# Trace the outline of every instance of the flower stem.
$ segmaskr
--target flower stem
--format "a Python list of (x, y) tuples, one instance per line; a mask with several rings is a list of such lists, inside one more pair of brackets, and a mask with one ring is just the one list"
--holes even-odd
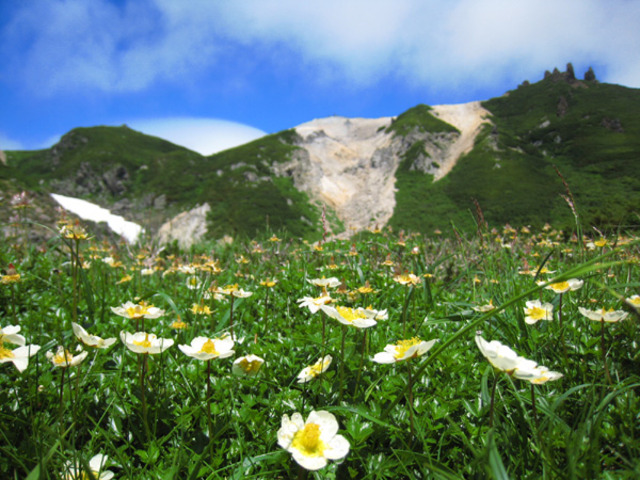
[(412, 367), (410, 362), (407, 362), (408, 366), (408, 381), (409, 385), (408, 390), (408, 398), (410, 421), (410, 430), (412, 437), (415, 436), (414, 415), (413, 388), (413, 384)]
[(535, 392), (534, 385), (535, 384), (531, 383), (531, 394), (532, 408), (534, 419), (534, 420), (536, 427), (536, 431), (539, 431), (539, 422), (537, 414), (536, 402), (535, 397)]
[(142, 410), (143, 424), (148, 442), (151, 440), (151, 435), (148, 423), (148, 416), (146, 399), (145, 390), (145, 376), (147, 364), (147, 354), (143, 354), (142, 359), (140, 371), (140, 384), (141, 394)]
[(367, 338), (368, 330), (365, 329), (363, 335), (362, 347), (361, 356), (360, 362), (357, 375), (354, 391), (354, 397), (357, 397), (358, 393), (358, 390), (362, 372), (365, 354), (367, 342)]
[(347, 327), (344, 325), (342, 325), (341, 353), (340, 364), (340, 369), (339, 374), (340, 378), (339, 380), (340, 384), (339, 391), (339, 395), (340, 401), (342, 398), (344, 382), (344, 357), (345, 345), (346, 331)]
[(606, 359), (606, 353), (604, 333), (605, 329), (605, 325), (604, 318), (601, 318), (601, 351), (602, 359), (604, 367), (605, 375), (609, 385), (613, 384), (608, 367)]
[(489, 427), (491, 428), (493, 427), (494, 411), (495, 393), (498, 380), (498, 376), (494, 374), (494, 383), (492, 387), (490, 406), (490, 416)]
[(230, 328), (231, 338), (235, 338), (233, 326), (234, 325), (233, 312), (234, 300), (235, 296), (231, 295), (230, 304)]

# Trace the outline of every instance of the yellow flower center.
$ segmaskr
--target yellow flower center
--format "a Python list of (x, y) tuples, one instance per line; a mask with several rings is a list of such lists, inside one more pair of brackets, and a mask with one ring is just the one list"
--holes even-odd
[(215, 347), (215, 343), (210, 339), (208, 339), (203, 345), (200, 351), (200, 353), (205, 353), (215, 355), (219, 355), (219, 353), (216, 349)]
[(150, 348), (151, 347), (151, 343), (148, 338), (148, 334), (145, 334), (145, 339), (141, 341), (139, 341), (133, 340), (132, 344), (146, 348)]
[(533, 308), (527, 309), (525, 313), (533, 319), (537, 320), (546, 319), (547, 317), (547, 312), (545, 309), (535, 306)]
[(2, 343), (1, 341), (0, 343), (0, 359), (10, 358), (14, 358), (15, 356), (13, 352), (9, 349), (5, 348)]
[(249, 361), (245, 358), (239, 362), (240, 369), (241, 368), (245, 373), (250, 374), (255, 373), (259, 371), (261, 364), (261, 362), (257, 360)]
[(129, 307), (125, 310), (130, 319), (142, 318), (145, 315), (150, 313), (147, 307), (142, 305), (136, 305), (132, 307)]
[(20, 274), (9, 274), (11, 275), (6, 275), (2, 276), (1, 281), (2, 284), (6, 284), (19, 282), (20, 280)]
[(549, 286), (555, 291), (564, 291), (569, 289), (570, 287), (568, 281), (563, 281), (565, 282), (560, 282), (552, 284)]
[(328, 366), (330, 362), (329, 360), (323, 361), (322, 360), (311, 366), (309, 372), (308, 371), (309, 376), (314, 377), (314, 378), (321, 374), (324, 368), (324, 367)]
[(320, 438), (320, 425), (313, 423), (309, 423), (304, 426), (304, 428), (295, 433), (292, 443), (292, 447), (300, 451), (304, 456), (311, 457), (317, 457), (322, 456), (325, 449), (326, 449), (326, 445)]
[(341, 316), (347, 321), (351, 323), (355, 320), (360, 319), (367, 318), (363, 311), (341, 306), (337, 306), (336, 309)]
[(72, 354), (66, 350), (62, 350), (54, 355), (52, 359), (54, 364), (57, 365), (68, 365), (72, 362), (73, 358)]
[(418, 344), (422, 341), (418, 337), (414, 337), (414, 338), (406, 340), (401, 340), (396, 343), (396, 353), (393, 357), (397, 359), (401, 359), (410, 348)]

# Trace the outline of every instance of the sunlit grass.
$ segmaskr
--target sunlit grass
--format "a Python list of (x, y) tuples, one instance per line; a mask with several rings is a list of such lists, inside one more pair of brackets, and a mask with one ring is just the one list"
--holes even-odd
[[(363, 233), (348, 241), (329, 240), (319, 247), (290, 238), (285, 231), (249, 242), (201, 244), (189, 252), (163, 250), (155, 245), (106, 244), (87, 238), (74, 239), (72, 250), (64, 233), (43, 246), (26, 245), (19, 236), (0, 245), (0, 445), (1, 478), (63, 478), (68, 472), (108, 470), (118, 478), (360, 478), (633, 478), (640, 474), (640, 373), (638, 314), (638, 242), (627, 236), (575, 239), (551, 228), (532, 233), (507, 227), (472, 238), (396, 234), (388, 230)], [(520, 363), (491, 365), (476, 344), (475, 336), (509, 346)], [(334, 454), (319, 434), (325, 428), (350, 444), (346, 455), (342, 439)], [(314, 413), (337, 420), (313, 426)]]

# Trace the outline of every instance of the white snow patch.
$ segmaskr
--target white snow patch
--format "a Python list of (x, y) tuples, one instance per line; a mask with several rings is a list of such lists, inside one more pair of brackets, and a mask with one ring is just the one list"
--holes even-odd
[(142, 227), (136, 223), (125, 220), (122, 216), (114, 215), (108, 210), (90, 202), (84, 200), (57, 194), (51, 194), (52, 198), (65, 209), (85, 220), (96, 222), (106, 222), (111, 230), (125, 238), (130, 243), (135, 243), (140, 235), (143, 231)]

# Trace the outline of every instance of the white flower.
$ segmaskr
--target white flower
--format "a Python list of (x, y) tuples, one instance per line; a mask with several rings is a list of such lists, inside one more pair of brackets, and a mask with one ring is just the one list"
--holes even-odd
[[(98, 480), (111, 480), (114, 476), (113, 472), (103, 469), (108, 457), (102, 454), (97, 454), (89, 461), (89, 465), (92, 475)], [(64, 480), (76, 480), (89, 478), (80, 466), (80, 465), (68, 462)]]
[(0, 342), (0, 363), (12, 362), (20, 372), (24, 371), (27, 367), (29, 358), (38, 352), (41, 347), (37, 345), (31, 345), (21, 346), (13, 350), (5, 348)]
[(8, 326), (0, 329), (0, 343), (5, 342), (17, 345), (24, 346), (26, 341), (25, 337), (17, 333), (21, 330), (21, 326)]
[(298, 377), (298, 383), (305, 383), (315, 378), (326, 371), (332, 362), (332, 358), (329, 354), (324, 357), (314, 364), (306, 367), (299, 373)]
[[(546, 289), (549, 289), (559, 294), (565, 293), (569, 291), (574, 291), (582, 287), (585, 281), (578, 279), (573, 278), (568, 280), (554, 283), (545, 286)], [(541, 281), (537, 285), (542, 285), (547, 282)]]
[(419, 284), (423, 281), (418, 277), (414, 273), (404, 274), (399, 274), (394, 276), (393, 279), (396, 282), (402, 285), (408, 286), (414, 286)]
[(260, 357), (252, 354), (237, 358), (233, 363), (232, 368), (232, 373), (235, 375), (242, 375), (253, 376), (257, 375), (264, 361), (265, 360)]
[(534, 324), (541, 320), (546, 320), (548, 321), (553, 320), (553, 305), (549, 303), (542, 303), (538, 300), (531, 301), (527, 301), (524, 310), (525, 315), (525, 319), (524, 319), (527, 324)]
[(435, 339), (428, 341), (423, 341), (417, 337), (406, 340), (401, 340), (393, 344), (386, 345), (383, 352), (380, 352), (375, 355), (372, 360), (377, 363), (386, 364), (394, 363), (423, 355), (425, 353), (436, 343), (437, 339)]
[(536, 362), (517, 355), (513, 350), (497, 341), (488, 342), (479, 335), (476, 335), (475, 340), (481, 352), (494, 367), (516, 378), (529, 381), (535, 384), (543, 383), (547, 381), (556, 380), (564, 376), (560, 373), (551, 371), (546, 367), (542, 366), (538, 366)]
[(236, 353), (232, 349), (234, 345), (234, 339), (228, 334), (220, 338), (211, 339), (203, 336), (196, 337), (191, 341), (191, 345), (179, 345), (178, 348), (187, 355), (200, 360), (210, 360), (216, 358), (226, 358)]
[(192, 290), (196, 290), (200, 288), (201, 283), (200, 279), (196, 276), (191, 276), (187, 278), (186, 285), (188, 289)]
[(626, 299), (625, 300), (626, 303), (636, 309), (640, 309), (640, 295), (635, 294), (630, 297)]
[(584, 316), (592, 320), (597, 321), (602, 321), (606, 322), (611, 323), (617, 322), (625, 319), (628, 315), (628, 313), (621, 310), (615, 310), (611, 309), (607, 310), (604, 307), (600, 310), (589, 310), (582, 307), (578, 307), (579, 312)]
[(333, 299), (328, 295), (323, 295), (317, 298), (309, 297), (304, 297), (301, 299), (296, 300), (301, 308), (308, 307), (311, 313), (316, 313), (320, 309), (322, 305), (325, 305), (332, 302)]
[(488, 304), (477, 306), (472, 307), (473, 310), (480, 313), (485, 313), (495, 309), (496, 308), (493, 304), (491, 299)]
[(289, 419), (288, 415), (283, 415), (280, 428), (277, 433), (278, 443), (281, 447), (290, 452), (297, 463), (307, 470), (318, 470), (326, 466), (329, 460), (338, 460), (344, 458), (349, 452), (350, 446), (348, 441), (341, 435), (337, 434), (339, 427), (336, 419), (331, 413), (324, 411), (311, 411), (305, 423), (300, 413), (295, 412)]
[(129, 301), (118, 307), (111, 307), (111, 310), (116, 314), (131, 319), (139, 319), (141, 318), (154, 319), (164, 315), (165, 311), (156, 307), (142, 303), (138, 304)]
[(160, 353), (169, 348), (173, 345), (174, 341), (173, 339), (168, 339), (158, 338), (153, 334), (149, 334), (145, 332), (137, 332), (134, 334), (128, 333), (130, 332), (121, 331), (120, 338), (127, 348), (133, 352), (138, 353), (155, 354)]
[(531, 368), (518, 368), (513, 374), (513, 376), (519, 379), (528, 381), (533, 384), (540, 384), (556, 380), (562, 377), (563, 374), (553, 371), (551, 371), (547, 368), (543, 366), (536, 366)]
[(341, 281), (335, 277), (325, 278), (324, 277), (317, 279), (308, 279), (307, 281), (312, 284), (316, 286), (321, 287), (324, 289), (331, 288), (336, 288), (341, 285)]
[(359, 328), (367, 328), (375, 325), (378, 323), (375, 319), (381, 313), (377, 311), (361, 308), (354, 308), (339, 306), (334, 307), (326, 305), (321, 305), (321, 310), (330, 317), (335, 319), (345, 325), (353, 326)]
[(76, 323), (72, 321), (72, 328), (75, 335), (82, 343), (88, 346), (104, 349), (108, 348), (116, 342), (116, 338), (103, 339), (98, 336), (89, 334), (83, 327)]
[(79, 365), (86, 357), (89, 353), (87, 351), (83, 351), (79, 354), (75, 356), (72, 354), (62, 346), (58, 346), (57, 350), (55, 354), (50, 351), (46, 352), (46, 357), (51, 361), (54, 366), (64, 368), (75, 366)]

